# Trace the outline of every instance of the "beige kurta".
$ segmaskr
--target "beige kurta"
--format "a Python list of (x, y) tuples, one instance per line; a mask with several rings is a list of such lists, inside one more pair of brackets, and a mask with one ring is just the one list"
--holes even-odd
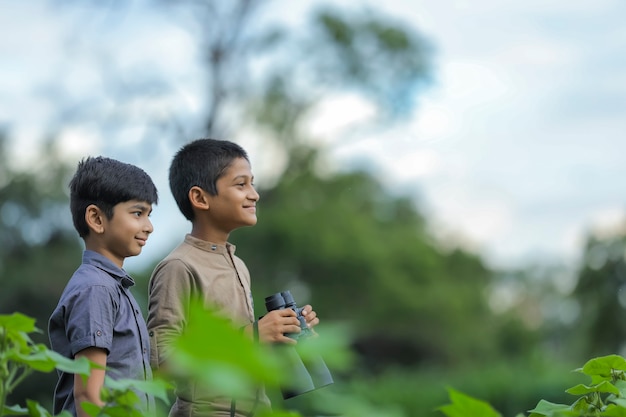
[[(249, 272), (243, 261), (234, 255), (235, 245), (218, 245), (186, 235), (184, 241), (157, 265), (150, 280), (149, 289), (149, 307), (147, 323), (151, 341), (151, 365), (156, 369), (164, 363), (169, 355), (172, 341), (182, 333), (187, 323), (186, 308), (192, 297), (200, 297), (207, 308), (217, 309), (219, 313), (231, 319), (234, 327), (240, 327), (254, 322), (254, 313), (251, 293)], [(170, 417), (223, 416), (230, 415), (231, 399), (219, 396), (201, 387), (193, 381), (179, 381), (176, 390), (177, 400), (170, 413)], [(261, 388), (260, 392), (250, 392), (250, 398), (238, 399), (236, 405), (236, 416), (245, 416), (257, 399), (261, 408), (269, 406), (269, 400)]]

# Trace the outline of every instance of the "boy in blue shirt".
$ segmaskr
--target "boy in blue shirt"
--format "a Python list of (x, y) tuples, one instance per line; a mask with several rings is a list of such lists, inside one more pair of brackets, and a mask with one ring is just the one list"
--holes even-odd
[[(80, 404), (86, 401), (103, 406), (100, 394), (106, 375), (114, 379), (132, 379), (147, 380), (153, 378), (149, 362), (149, 342), (146, 325), (138, 304), (129, 289), (135, 282), (122, 268), (126, 257), (139, 255), (153, 229), (149, 216), (158, 199), (157, 189), (148, 174), (136, 166), (103, 157), (90, 157), (80, 162), (70, 184), (70, 205), (74, 226), (86, 245), (81, 264), (69, 281), (49, 321), (49, 336), (52, 349), (69, 358), (85, 357), (107, 369), (93, 369), (85, 382), (79, 375), (60, 371), (54, 395), (54, 415), (66, 410), (79, 417), (87, 416)], [(145, 412), (154, 412), (154, 399), (138, 392)]]

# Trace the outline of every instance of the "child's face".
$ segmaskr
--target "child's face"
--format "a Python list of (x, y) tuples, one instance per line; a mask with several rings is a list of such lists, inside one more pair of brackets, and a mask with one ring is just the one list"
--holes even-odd
[(239, 227), (255, 225), (257, 221), (256, 212), (256, 204), (259, 199), (259, 195), (255, 189), (253, 183), (253, 176), (249, 162), (244, 158), (236, 158), (226, 171), (216, 182), (218, 194), (214, 196), (210, 196), (209, 205), (209, 214), (214, 225), (227, 232), (229, 232)]
[(135, 200), (120, 203), (114, 206), (112, 219), (105, 219), (103, 242), (103, 250), (107, 252), (108, 257), (116, 261), (121, 265), (126, 257), (139, 255), (147, 241), (148, 237), (153, 230), (153, 226), (149, 218), (152, 211), (152, 205), (146, 202)]

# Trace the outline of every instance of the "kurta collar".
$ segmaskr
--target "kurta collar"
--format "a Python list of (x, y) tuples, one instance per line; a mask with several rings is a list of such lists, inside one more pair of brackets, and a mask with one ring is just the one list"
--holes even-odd
[(218, 244), (200, 239), (195, 237), (188, 233), (185, 237), (185, 242), (197, 248), (207, 252), (222, 254), (229, 254), (233, 255), (235, 252), (236, 246), (228, 242), (224, 245), (222, 244)]

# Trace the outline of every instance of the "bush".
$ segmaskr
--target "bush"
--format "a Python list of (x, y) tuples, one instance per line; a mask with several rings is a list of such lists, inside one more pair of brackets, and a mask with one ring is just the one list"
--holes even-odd
[[(567, 416), (590, 417), (615, 417), (626, 416), (626, 359), (615, 354), (591, 359), (581, 368), (574, 370), (580, 374), (586, 375), (591, 380), (589, 384), (577, 384), (564, 392), (577, 397), (572, 404), (566, 405), (541, 399), (533, 409), (529, 411), (529, 417), (563, 417)], [(450, 404), (439, 407), (439, 411), (449, 417), (472, 417), (476, 416), (493, 417), (502, 417), (488, 402), (479, 400), (454, 389), (449, 389)], [(520, 413), (518, 417), (525, 416)]]

